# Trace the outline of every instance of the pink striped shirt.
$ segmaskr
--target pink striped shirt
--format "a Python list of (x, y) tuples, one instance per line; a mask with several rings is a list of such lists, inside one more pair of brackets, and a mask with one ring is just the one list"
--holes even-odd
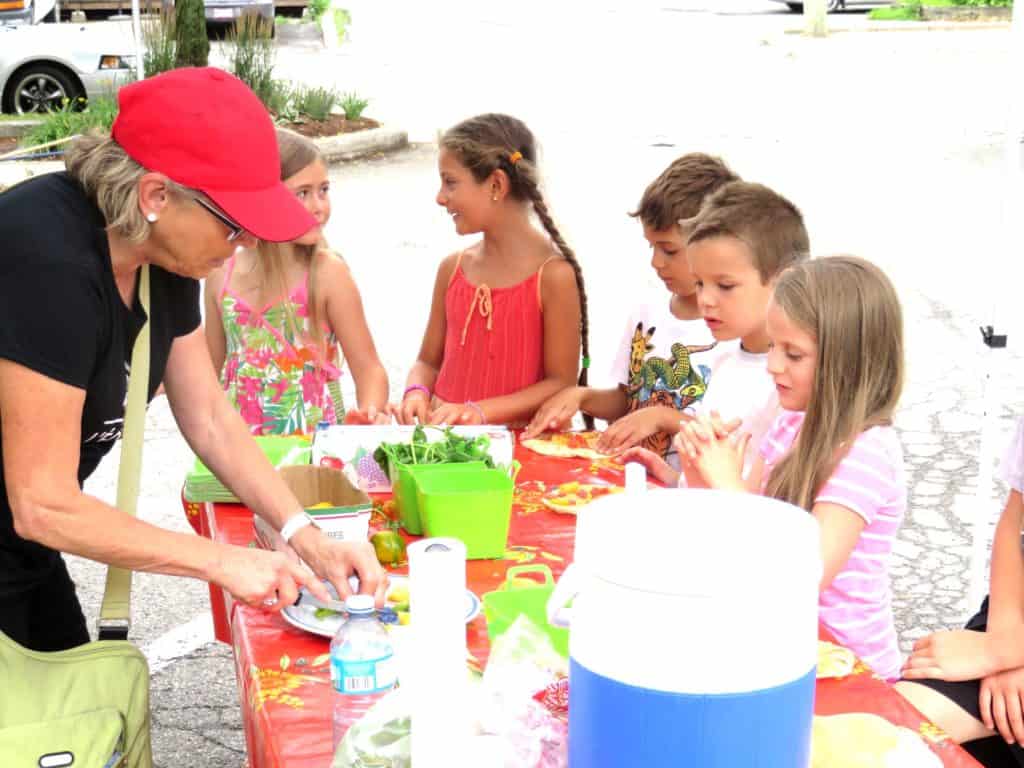
[[(842, 645), (852, 650), (880, 676), (888, 680), (898, 679), (901, 662), (891, 604), (889, 565), (893, 545), (907, 506), (907, 496), (901, 444), (893, 427), (874, 427), (860, 434), (849, 451), (817, 494), (815, 502), (841, 505), (863, 518), (866, 524), (849, 558), (832, 582), (819, 596), (819, 618)], [(804, 413), (784, 412), (776, 421), (762, 443), (760, 451), (765, 463), (765, 477), (792, 446), (804, 418)]]

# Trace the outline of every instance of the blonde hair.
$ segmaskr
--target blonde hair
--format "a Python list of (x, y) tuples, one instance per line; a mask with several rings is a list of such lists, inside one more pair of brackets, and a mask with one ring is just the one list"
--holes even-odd
[(816, 495), (859, 434), (875, 426), (890, 425), (903, 387), (905, 370), (902, 310), (893, 285), (880, 269), (868, 261), (851, 256), (836, 256), (812, 260), (786, 269), (778, 279), (773, 300), (793, 323), (812, 336), (817, 344), (814, 379), (805, 418), (790, 452), (773, 468), (764, 494), (810, 510)]
[(788, 266), (807, 258), (810, 250), (809, 239), (801, 212), (793, 203), (764, 185), (741, 181), (733, 181), (724, 185), (708, 197), (695, 219), (684, 223), (690, 227), (689, 244), (716, 237), (726, 236), (740, 240), (749, 247), (763, 284), (766, 284)]
[[(64, 160), (67, 173), (82, 186), (90, 200), (98, 207), (105, 220), (106, 225), (127, 241), (137, 244), (146, 240), (150, 233), (150, 226), (140, 208), (138, 187), (140, 179), (149, 171), (132, 158), (110, 135), (96, 132), (77, 137), (68, 147)], [(190, 191), (168, 178), (165, 184), (172, 195), (185, 196)]]
[[(287, 268), (290, 258), (296, 258), (307, 269), (307, 291), (308, 331), (312, 342), (328, 361), (332, 358), (331, 350), (327, 350), (327, 337), (322, 328), (322, 320), (319, 310), (320, 287), (316, 278), (314, 260), (317, 252), (328, 247), (322, 237), (319, 243), (312, 245), (303, 245), (295, 243), (273, 243), (260, 241), (257, 246), (256, 268), (260, 276), (262, 300), (269, 301), (288, 292)], [(323, 155), (311, 140), (297, 133), (278, 127), (276, 133), (280, 159), (280, 179), (284, 181), (315, 162), (323, 162)], [(302, 327), (286, 300), (285, 306), (288, 321), (296, 338), (302, 337)]]

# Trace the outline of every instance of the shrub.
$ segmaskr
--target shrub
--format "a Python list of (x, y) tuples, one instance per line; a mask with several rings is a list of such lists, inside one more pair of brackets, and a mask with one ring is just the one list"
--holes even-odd
[(176, 48), (175, 64), (179, 67), (193, 66), (204, 67), (208, 65), (209, 41), (207, 37), (204, 0), (176, 0), (175, 12), (176, 16), (175, 30)]
[(228, 34), (229, 59), (232, 73), (248, 85), (266, 106), (271, 110), (271, 102), (280, 99), (280, 90), (273, 78), (275, 55), (272, 37), (273, 23), (256, 14), (244, 14), (234, 24)]
[(88, 132), (95, 129), (109, 134), (118, 110), (116, 99), (113, 95), (93, 98), (86, 104), (84, 98), (80, 98), (77, 104), (66, 100), (61, 108), (46, 113), (40, 123), (24, 135), (21, 142), (22, 146), (33, 146)]
[(351, 120), (356, 120), (360, 118), (363, 112), (369, 104), (369, 100), (360, 97), (354, 92), (349, 92), (344, 95), (341, 100), (341, 106), (345, 114), (346, 119)]
[(269, 111), (280, 121), (292, 122), (299, 116), (295, 105), (296, 89), (286, 80), (273, 80), (269, 92), (269, 98), (265, 103)]
[(329, 8), (331, 0), (309, 0), (307, 8), (310, 19), (315, 22), (319, 22), (320, 19)]
[(150, 77), (175, 68), (176, 54), (175, 10), (171, 7), (162, 10), (158, 15), (146, 17), (142, 23), (142, 34), (144, 51), (143, 56), (143, 71), (145, 77)]
[(314, 88), (309, 87), (297, 90), (295, 96), (295, 107), (299, 113), (318, 121), (323, 121), (328, 119), (334, 106), (339, 102), (340, 96), (334, 89), (318, 87)]

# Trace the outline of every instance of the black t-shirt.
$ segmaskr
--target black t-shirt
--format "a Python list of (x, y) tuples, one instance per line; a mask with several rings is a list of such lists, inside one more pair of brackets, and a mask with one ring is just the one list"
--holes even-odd
[[(82, 416), (78, 483), (82, 484), (121, 435), (131, 348), (146, 316), (136, 296), (131, 310), (124, 304), (115, 283), (102, 213), (86, 196), (80, 185), (64, 173), (52, 173), (24, 182), (0, 195), (0, 356), (86, 392)], [(200, 324), (198, 281), (150, 267), (151, 349), (149, 399), (161, 382), (173, 339), (195, 330)], [(3, 474), (2, 448), (0, 444), (0, 597), (25, 590), (47, 578), (60, 555), (54, 551), (16, 535)]]

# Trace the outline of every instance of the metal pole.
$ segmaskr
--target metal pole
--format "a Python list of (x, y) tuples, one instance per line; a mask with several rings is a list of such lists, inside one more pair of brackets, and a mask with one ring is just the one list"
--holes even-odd
[[(999, 448), (996, 444), (999, 411), (1001, 407), (1006, 379), (1005, 370), (1007, 337), (1000, 309), (1008, 304), (1000, 295), (1001, 289), (997, 281), (990, 315), (992, 324), (981, 330), (985, 346), (982, 370), (986, 371), (982, 383), (983, 420), (979, 451), (979, 474), (973, 513), (971, 562), (967, 610), (972, 614), (986, 592), (987, 562), (990, 523), (1001, 506), (992, 502), (994, 467)], [(1024, 213), (1024, 101), (1011, 93), (1004, 147), (1005, 173), (1005, 189), (1002, 198), (1001, 217), (1006, 246), (1005, 257), (1011, 264), (1020, 256), (1024, 242), (1021, 218)], [(1015, 4), (1013, 11), (1009, 45), (1009, 72), (1019, 72), (1024, 65), (1024, 15)]]
[(135, 62), (136, 80), (142, 80), (145, 76), (144, 69), (140, 4), (139, 0), (132, 0), (132, 27), (134, 40)]
[(805, 35), (812, 37), (825, 37), (827, 34), (827, 24), (826, 20), (827, 12), (827, 0), (804, 0), (803, 5), (803, 10), (805, 29)]

